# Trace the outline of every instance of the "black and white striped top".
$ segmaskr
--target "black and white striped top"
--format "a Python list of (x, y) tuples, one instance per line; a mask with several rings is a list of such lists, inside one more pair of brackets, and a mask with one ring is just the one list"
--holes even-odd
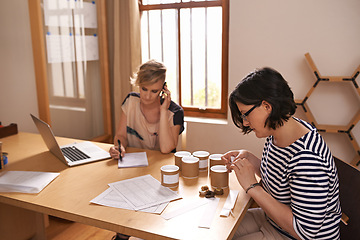
[[(294, 118), (311, 130), (305, 135), (289, 146), (285, 148), (278, 147), (273, 144), (273, 135), (267, 138), (264, 147), (261, 164), (261, 175), (264, 189), (273, 197), (280, 202), (290, 206), (293, 213), (293, 224), (295, 232), (303, 239), (340, 239), (339, 230), (339, 223), (341, 216), (341, 211), (339, 199), (339, 186), (336, 167), (331, 153), (325, 142), (321, 136), (313, 126), (307, 122)], [(276, 224), (269, 219), (273, 226), (281, 232), (284, 232)]]

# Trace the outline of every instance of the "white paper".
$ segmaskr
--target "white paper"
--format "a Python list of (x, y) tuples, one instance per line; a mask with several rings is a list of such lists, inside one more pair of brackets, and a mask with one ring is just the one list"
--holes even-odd
[(22, 171), (8, 171), (0, 174), (0, 192), (10, 192), (33, 193), (38, 193), (42, 190), (52, 181), (60, 174), (58, 173), (44, 172)]
[(239, 192), (238, 190), (230, 190), (227, 198), (222, 210), (219, 216), (228, 217), (232, 209), (233, 209), (236, 202), (237, 197)]
[(75, 60), (74, 40), (73, 36), (67, 35), (53, 35), (50, 33), (46, 35), (47, 57), (47, 59), (49, 63), (70, 62), (74, 62)]
[(47, 57), (49, 63), (71, 62), (75, 62), (75, 48), (76, 50), (76, 61), (95, 61), (99, 59), (98, 38), (96, 35), (76, 35), (75, 37), (72, 35), (58, 35), (49, 33), (46, 35)]
[(99, 59), (98, 39), (97, 35), (77, 35), (75, 36), (76, 56), (76, 60), (81, 62), (83, 61), (87, 62), (88, 61), (94, 61)]
[(112, 189), (110, 188), (109, 188), (102, 193), (92, 200), (90, 202), (100, 205), (111, 207), (120, 208), (132, 210), (134, 209), (122, 198), (122, 196)]
[(111, 188), (118, 192), (133, 209), (136, 210), (147, 208), (181, 198), (177, 193), (161, 185), (161, 183), (150, 175), (141, 176), (109, 184), (110, 188)]
[(176, 217), (185, 213), (193, 210), (204, 205), (209, 203), (210, 202), (206, 199), (204, 198), (194, 201), (190, 202), (183, 205), (177, 209), (165, 213), (161, 215), (164, 219), (168, 220), (172, 218)]
[[(83, 28), (97, 28), (97, 21), (96, 6), (95, 2), (88, 3), (88, 2), (70, 0), (44, 0), (44, 17), (46, 26), (72, 27)], [(74, 17), (74, 23), (72, 20)]]
[(122, 161), (118, 160), (118, 167), (120, 168), (139, 167), (144, 167), (148, 166), (148, 161), (147, 157), (146, 152), (137, 152), (133, 153), (125, 153), (125, 155), (122, 159)]
[[(89, 202), (100, 205), (111, 207), (126, 209), (130, 210), (134, 210), (125, 200), (119, 193), (110, 188), (109, 188), (92, 200)], [(165, 209), (168, 204), (168, 202), (166, 202), (161, 204), (151, 207), (139, 210), (139, 211), (151, 213), (159, 214)]]
[(82, 6), (79, 7), (74, 9), (74, 17), (80, 19), (80, 21), (75, 21), (75, 27), (92, 28), (97, 28), (97, 20), (96, 9), (96, 5), (95, 3), (91, 3), (83, 2)]
[(86, 55), (81, 59), (78, 59), (78, 61), (92, 61), (99, 60), (99, 52), (98, 43), (98, 39), (97, 35), (88, 35), (90, 36), (85, 36), (85, 51)]
[(44, 2), (44, 18), (45, 26), (52, 26), (67, 27), (71, 27), (73, 26), (72, 15), (72, 9), (75, 7), (70, 5), (71, 2), (65, 0), (61, 1), (47, 0), (45, 1)]
[(199, 222), (199, 228), (207, 228), (209, 229), (211, 225), (213, 219), (219, 202), (219, 198), (211, 198), (209, 203), (204, 210), (203, 214)]

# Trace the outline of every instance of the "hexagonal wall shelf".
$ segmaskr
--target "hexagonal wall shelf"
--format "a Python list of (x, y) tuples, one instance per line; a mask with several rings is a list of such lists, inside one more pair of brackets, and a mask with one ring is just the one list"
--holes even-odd
[(305, 56), (309, 66), (314, 73), (317, 80), (312, 87), (308, 92), (303, 100), (296, 100), (296, 104), (302, 107), (306, 116), (311, 123), (321, 132), (338, 133), (346, 134), (348, 136), (351, 143), (357, 154), (351, 162), (352, 165), (357, 166), (360, 164), (360, 149), (359, 144), (353, 134), (352, 130), (357, 124), (360, 120), (360, 108), (358, 111), (352, 118), (346, 126), (334, 125), (330, 125), (318, 124), (315, 119), (308, 106), (307, 101), (320, 81), (329, 82), (352, 82), (352, 83), (360, 97), (360, 89), (358, 85), (355, 80), (358, 76), (360, 72), (360, 64), (354, 72), (352, 76), (322, 76), (318, 70), (311, 57), (309, 53), (306, 53)]

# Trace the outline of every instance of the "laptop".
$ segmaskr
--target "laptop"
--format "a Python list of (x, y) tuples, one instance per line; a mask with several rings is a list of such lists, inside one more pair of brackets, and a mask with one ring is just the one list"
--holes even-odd
[(60, 147), (56, 140), (54, 135), (50, 127), (47, 123), (43, 121), (31, 114), (30, 114), (38, 130), (49, 150), (53, 154), (64, 163), (69, 166), (74, 166), (87, 163), (106, 159), (110, 158), (110, 154), (106, 151), (91, 142), (87, 141), (65, 145)]

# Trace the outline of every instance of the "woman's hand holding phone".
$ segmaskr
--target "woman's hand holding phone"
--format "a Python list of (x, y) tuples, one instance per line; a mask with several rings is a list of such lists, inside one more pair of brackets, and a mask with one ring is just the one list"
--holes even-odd
[(171, 94), (167, 87), (166, 82), (164, 82), (163, 88), (160, 94), (160, 104), (161, 104), (160, 108), (166, 110), (169, 108), (171, 100)]

